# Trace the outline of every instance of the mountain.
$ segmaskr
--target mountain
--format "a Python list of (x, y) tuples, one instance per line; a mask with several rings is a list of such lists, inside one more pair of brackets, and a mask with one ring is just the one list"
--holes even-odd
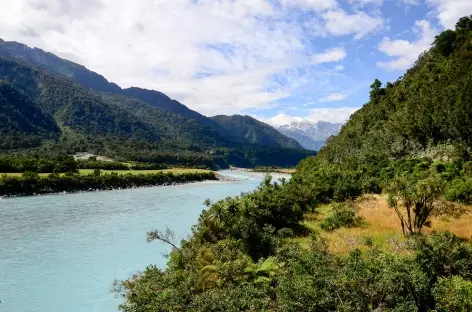
[(102, 76), (89, 70), (83, 66), (61, 58), (53, 54), (37, 48), (30, 48), (22, 43), (14, 42), (7, 42), (1, 39), (0, 40), (0, 57), (12, 59), (19, 63), (42, 68), (52, 72), (58, 73), (66, 77), (73, 79), (83, 86), (93, 90), (107, 92), (121, 92), (121, 88), (117, 85), (109, 82)]
[[(0, 57), (12, 59), (20, 63), (40, 68), (64, 76), (73, 80), (84, 87), (96, 91), (117, 94), (138, 99), (163, 111), (169, 112), (183, 117), (187, 119), (194, 120), (209, 128), (225, 138), (231, 138), (232, 143), (251, 143), (280, 148), (300, 148), (287, 138), (280, 138), (280, 134), (276, 131), (270, 131), (279, 138), (271, 140), (251, 141), (240, 135), (238, 131), (230, 133), (216, 121), (190, 109), (181, 103), (170, 98), (161, 92), (134, 87), (122, 89), (117, 85), (108, 81), (102, 76), (80, 65), (61, 58), (51, 53), (49, 53), (37, 48), (30, 48), (23, 44), (16, 42), (7, 42), (0, 39)], [(274, 144), (274, 142), (281, 142), (281, 144)], [(264, 145), (266, 141), (269, 145)], [(289, 142), (285, 145), (283, 142)]]
[[(172, 100), (160, 92), (135, 88), (123, 90), (115, 88), (101, 76), (73, 63), (61, 59), (47, 53), (41, 59), (42, 50), (29, 51), (23, 45), (13, 44), (21, 53), (22, 57), (6, 58), (0, 57), (0, 80), (7, 81), (9, 85), (27, 98), (22, 102), (3, 101), (8, 110), (16, 112), (19, 107), (34, 107), (39, 111), (26, 110), (24, 114), (4, 114), (5, 123), (0, 123), (0, 131), (3, 135), (0, 139), (0, 146), (7, 150), (34, 147), (54, 151), (72, 153), (80, 151), (86, 151), (126, 160), (133, 160), (159, 162), (192, 166), (225, 167), (230, 164), (248, 167), (260, 165), (292, 166), (311, 153), (290, 149), (291, 145), (277, 144), (252, 143), (244, 138), (230, 135), (215, 121), (188, 109), (184, 105)], [(37, 120), (38, 116), (49, 125), (44, 132), (41, 127), (32, 128), (31, 132), (22, 132), (11, 125), (22, 121)], [(65, 66), (73, 75), (69, 78), (55, 70), (59, 68), (64, 71)], [(11, 44), (3, 43), (3, 54), (7, 45), (12, 54)], [(88, 84), (81, 80), (84, 77), (92, 77)], [(19, 132), (23, 140), (17, 140)], [(93, 79), (100, 83), (94, 86)], [(114, 92), (100, 92), (100, 89)], [(27, 58), (33, 58), (32, 64)], [(6, 121), (13, 118), (15, 122)], [(31, 138), (28, 144), (27, 136)], [(167, 105), (166, 109), (161, 107)]]
[(235, 115), (231, 116), (219, 115), (211, 118), (217, 123), (228, 133), (237, 138), (244, 138), (247, 143), (275, 147), (280, 147), (302, 149), (303, 147), (295, 140), (285, 136), (272, 127), (249, 116)]
[(298, 141), (301, 145), (305, 149), (317, 151), (323, 146), (325, 142), (329, 137), (337, 134), (341, 128), (342, 124), (333, 123), (321, 121), (314, 123), (304, 121), (302, 122), (293, 122), (290, 124), (278, 127), (277, 130), (286, 136), (294, 139)]
[(27, 148), (39, 145), (42, 140), (54, 138), (58, 136), (59, 130), (53, 118), (45, 113), (23, 93), (15, 88), (7, 82), (0, 81), (0, 126), (1, 124), (0, 135), (3, 139), (0, 142), (0, 149)]

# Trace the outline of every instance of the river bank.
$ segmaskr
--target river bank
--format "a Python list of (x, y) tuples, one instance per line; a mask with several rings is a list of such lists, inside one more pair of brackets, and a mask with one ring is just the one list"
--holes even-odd
[(191, 172), (176, 174), (170, 172), (166, 173), (160, 172), (159, 173), (137, 174), (126, 174), (126, 175), (114, 173), (97, 174), (93, 173), (87, 174), (68, 174), (62, 175), (56, 174), (52, 174), (45, 176), (41, 176), (37, 174), (29, 174), (18, 176), (0, 175), (0, 197), (27, 196), (45, 194), (53, 194), (86, 192), (106, 190), (126, 189), (144, 187), (176, 185), (211, 180), (219, 180), (218, 175), (214, 172)]

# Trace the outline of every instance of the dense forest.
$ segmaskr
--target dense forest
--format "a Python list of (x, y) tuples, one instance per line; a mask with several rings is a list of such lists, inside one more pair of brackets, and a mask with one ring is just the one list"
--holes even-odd
[[(250, 167), (261, 165), (292, 166), (313, 153), (303, 150), (297, 142), (284, 136), (270, 126), (250, 120), (239, 122), (230, 127), (226, 121), (224, 127), (214, 120), (189, 109), (184, 105), (157, 91), (138, 88), (122, 89), (98, 74), (88, 70), (84, 67), (38, 49), (32, 49), (19, 43), (0, 41), (0, 79), (9, 84), (24, 96), (29, 105), (42, 114), (45, 122), (54, 123), (47, 133), (41, 128), (34, 128), (35, 132), (22, 127), (26, 125), (16, 123), (14, 128), (0, 125), (0, 130), (4, 134), (0, 139), (0, 149), (7, 150), (31, 148), (40, 148), (46, 153), (62, 152), (71, 154), (84, 151), (100, 154), (113, 158), (146, 161), (164, 161), (168, 164), (207, 166), (212, 168), (225, 167), (232, 165)], [(34, 116), (25, 116), (23, 112), (18, 111), (19, 102), (8, 105), (8, 113), (5, 118), (39, 119), (38, 113), (31, 110), (26, 111)], [(280, 150), (285, 154), (282, 158)]]
[[(282, 180), (275, 183), (268, 177), (255, 192), (213, 203), (209, 201), (190, 237), (179, 244), (171, 241), (170, 231), (157, 231), (148, 232), (148, 240), (169, 243), (173, 247), (165, 270), (150, 266), (127, 281), (115, 282), (115, 291), (126, 300), (119, 308), (125, 312), (168, 311), (334, 311), (352, 312), (379, 311), (443, 312), (472, 311), (472, 248), (470, 237), (460, 238), (448, 232), (425, 233), (425, 228), (431, 226), (432, 214), (453, 214), (459, 203), (470, 203), (472, 199), (470, 120), (472, 113), (471, 91), (472, 81), (472, 16), (459, 19), (454, 31), (448, 30), (438, 35), (431, 49), (420, 56), (413, 68), (397, 81), (384, 86), (377, 80), (372, 84), (369, 102), (350, 119), (337, 137), (331, 139), (318, 155), (302, 161), (290, 181)], [(381, 193), (387, 198), (388, 205), (398, 216), (398, 228), (403, 234), (402, 243), (389, 250), (384, 249), (369, 237), (364, 240), (363, 247), (338, 254), (331, 252), (322, 233), (306, 227), (303, 222), (307, 214), (320, 214), (320, 207), (330, 205), (332, 212), (321, 224), (320, 231), (327, 232), (338, 228), (362, 226), (363, 221), (353, 207), (363, 193)], [(297, 239), (304, 236), (310, 237), (308, 246), (302, 246)]]

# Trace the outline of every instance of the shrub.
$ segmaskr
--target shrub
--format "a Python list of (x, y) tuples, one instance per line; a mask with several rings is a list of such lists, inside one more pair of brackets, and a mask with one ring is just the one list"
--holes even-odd
[(469, 179), (465, 180), (459, 179), (455, 179), (446, 187), (445, 194), (446, 199), (450, 201), (454, 201), (462, 203), (472, 203), (472, 180)]
[(433, 290), (433, 295), (436, 302), (436, 307), (435, 311), (440, 312), (461, 312), (472, 311), (472, 282), (465, 280), (459, 276), (454, 276), (450, 278), (440, 278)]
[(340, 228), (345, 227), (349, 228), (361, 226), (365, 222), (363, 218), (357, 214), (355, 205), (351, 203), (348, 204), (344, 203), (338, 204), (333, 204), (333, 211), (320, 225), (321, 228), (326, 231), (333, 231)]

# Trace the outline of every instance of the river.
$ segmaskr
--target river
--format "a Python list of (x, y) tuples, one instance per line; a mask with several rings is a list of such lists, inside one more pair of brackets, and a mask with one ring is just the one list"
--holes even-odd
[(150, 264), (156, 264), (164, 268), (166, 261), (163, 254), (170, 250), (159, 242), (145, 243), (146, 232), (155, 229), (171, 228), (179, 239), (190, 235), (191, 228), (197, 221), (205, 199), (216, 200), (254, 190), (263, 178), (263, 174), (224, 171), (220, 174), (236, 177), (242, 180), (229, 182), (205, 182), (182, 185), (60, 195), (54, 195), (0, 199), (0, 312), (115, 312), (121, 300), (110, 291), (114, 279), (127, 279)]

